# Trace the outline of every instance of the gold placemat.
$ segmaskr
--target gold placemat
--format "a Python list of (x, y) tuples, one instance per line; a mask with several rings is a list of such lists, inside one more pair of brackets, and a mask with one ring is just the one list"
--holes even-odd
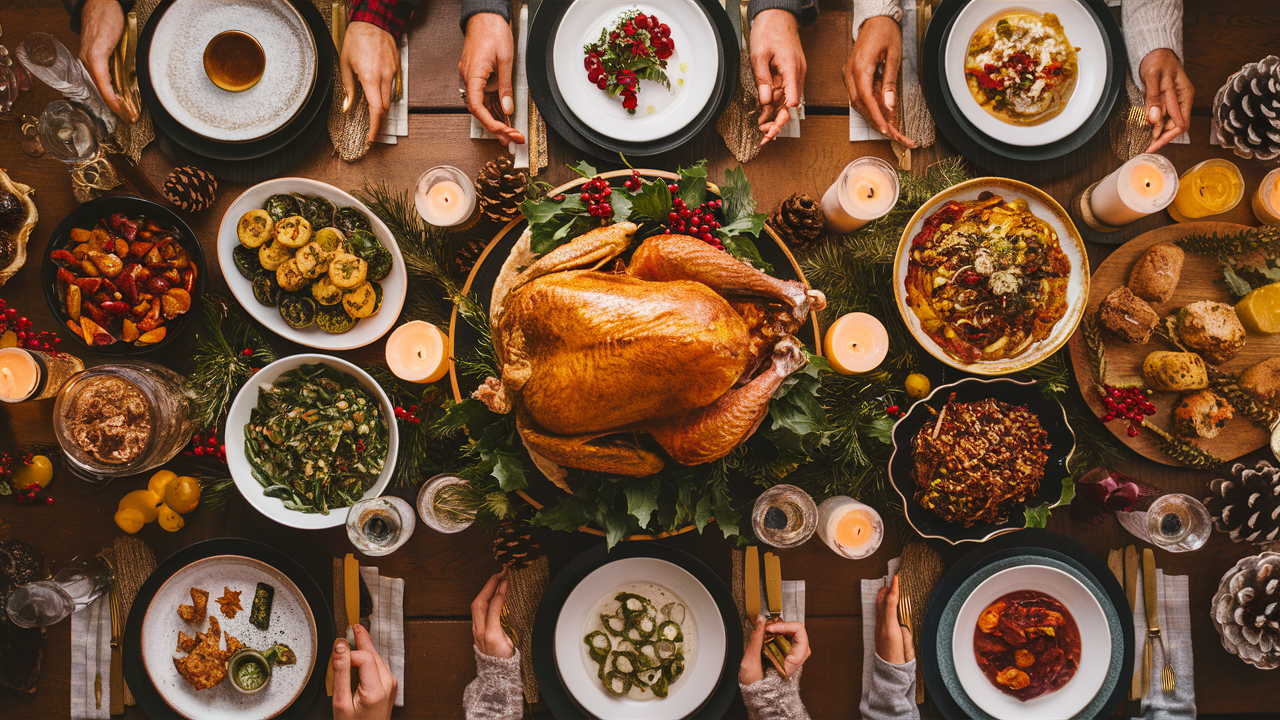
[(744, 600), (744, 551), (736, 548), (731, 550), (731, 590), (739, 617), (744, 637), (748, 638), (754, 630), (756, 618), (747, 618)]
[(1129, 73), (1125, 72), (1125, 96), (1117, 105), (1109, 123), (1111, 147), (1115, 155), (1123, 161), (1127, 161), (1135, 156), (1144, 152), (1151, 142), (1151, 125), (1147, 122), (1146, 113), (1145, 97), (1142, 91), (1136, 84)]
[(549, 559), (544, 555), (534, 559), (527, 567), (510, 569), (508, 573), (508, 587), (504, 603), (509, 613), (508, 622), (515, 632), (521, 657), (521, 673), (524, 695), (527, 703), (532, 704), (538, 702), (539, 696), (538, 682), (533, 668), (532, 631), (538, 608), (549, 581)]
[[(925, 611), (938, 581), (945, 568), (941, 556), (932, 548), (920, 541), (912, 541), (903, 548), (898, 569), (900, 595), (899, 608), (903, 607), (904, 600), (911, 609), (908, 625), (911, 630), (916, 657), (920, 656), (922, 644), (921, 632)], [(917, 663), (916, 701), (918, 705), (924, 701), (924, 687), (921, 664)]]
[[(121, 623), (126, 622), (135, 598), (141, 586), (156, 568), (156, 562), (153, 552), (145, 542), (135, 536), (124, 536), (116, 539), (111, 553), (116, 582), (116, 588), (120, 594), (122, 618)], [(132, 706), (136, 705), (136, 701), (126, 682), (124, 686), (124, 701), (126, 705)]]

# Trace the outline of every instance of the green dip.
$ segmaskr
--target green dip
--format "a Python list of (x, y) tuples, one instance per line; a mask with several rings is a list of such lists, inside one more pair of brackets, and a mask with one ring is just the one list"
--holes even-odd
[(267, 676), (264, 666), (257, 658), (250, 656), (245, 656), (234, 670), (234, 680), (238, 686), (245, 690), (257, 690), (266, 680)]

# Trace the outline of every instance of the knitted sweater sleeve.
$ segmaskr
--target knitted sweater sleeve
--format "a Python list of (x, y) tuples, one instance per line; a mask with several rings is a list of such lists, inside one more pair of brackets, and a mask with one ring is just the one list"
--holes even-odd
[(747, 711), (749, 720), (809, 720), (809, 715), (799, 695), (800, 669), (785, 680), (775, 669), (770, 668), (763, 679), (747, 685), (740, 684), (740, 689)]
[(1127, 53), (1133, 79), (1140, 88), (1144, 88), (1139, 72), (1142, 60), (1153, 50), (1164, 48), (1172, 50), (1182, 60), (1183, 0), (1122, 0), (1122, 28), (1125, 36)]
[(874, 656), (874, 666), (871, 678), (871, 686), (864, 694), (860, 709), (864, 720), (918, 720), (920, 716), (915, 700), (916, 659), (900, 665), (891, 664), (881, 659), (878, 654)]
[(870, 18), (880, 16), (888, 16), (900, 23), (902, 16), (902, 11), (898, 0), (853, 0), (853, 16), (852, 20), (853, 36), (856, 37), (863, 22)]
[(520, 672), (520, 655), (518, 649), (511, 658), (499, 658), (485, 655), (478, 648), (474, 648), (477, 676), (465, 689), (463, 700), (465, 717), (469, 720), (517, 720), (523, 716), (523, 692)]

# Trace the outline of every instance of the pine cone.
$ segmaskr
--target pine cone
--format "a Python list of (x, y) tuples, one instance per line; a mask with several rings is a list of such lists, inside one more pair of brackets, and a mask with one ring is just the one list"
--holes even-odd
[(1213, 597), (1211, 613), (1225, 649), (1260, 669), (1273, 669), (1280, 666), (1280, 553), (1265, 552), (1258, 555), (1243, 558), (1223, 576), (1217, 594)]
[(1253, 468), (1236, 462), (1231, 469), (1232, 477), (1215, 479), (1210, 484), (1211, 496), (1204, 501), (1218, 530), (1229, 534), (1233, 541), (1255, 543), (1260, 545), (1274, 541), (1280, 534), (1280, 468), (1274, 467), (1267, 461), (1261, 459)]
[(783, 201), (769, 219), (769, 223), (784, 242), (795, 249), (801, 249), (813, 243), (822, 235), (824, 227), (824, 218), (821, 205), (806, 193), (796, 193)]
[(494, 557), (500, 564), (516, 569), (525, 567), (536, 557), (539, 546), (532, 536), (532, 527), (527, 520), (507, 520), (500, 524), (494, 539)]
[(1222, 136), (1228, 145), (1234, 145), (1234, 151), (1240, 157), (1270, 160), (1280, 156), (1280, 57), (1268, 56), (1261, 61), (1245, 65), (1220, 88), (1214, 99), (1214, 113)]
[(214, 203), (216, 198), (217, 182), (213, 175), (195, 166), (185, 166), (174, 169), (169, 175), (162, 189), (163, 196), (176, 206), (187, 212), (198, 212), (206, 209)]
[(497, 222), (507, 222), (517, 217), (520, 211), (520, 204), (524, 201), (527, 182), (526, 173), (514, 171), (509, 157), (503, 156), (494, 161), (489, 161), (476, 178), (475, 183), (478, 199), (482, 213), (487, 219)]
[(464, 275), (469, 275), (481, 255), (486, 247), (486, 243), (474, 240), (465, 240), (459, 247), (455, 259), (459, 271)]

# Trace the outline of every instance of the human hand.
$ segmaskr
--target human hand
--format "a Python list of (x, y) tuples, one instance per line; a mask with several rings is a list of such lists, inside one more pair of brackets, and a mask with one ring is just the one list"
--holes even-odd
[[(908, 148), (914, 148), (917, 144), (897, 129), (897, 83), (902, 51), (901, 31), (896, 21), (886, 15), (868, 18), (862, 25), (844, 70), (843, 76), (848, 94), (855, 107), (865, 111), (880, 132)], [(876, 87), (876, 70), (882, 62), (884, 66), (880, 88)]]
[(791, 641), (792, 646), (783, 663), (784, 671), (788, 677), (793, 676), (811, 655), (805, 624), (797, 622), (783, 622), (759, 618), (744, 651), (744, 656), (739, 669), (739, 682), (743, 685), (749, 685), (763, 679), (764, 671), (762, 656), (764, 637), (766, 633), (783, 635)]
[(463, 51), (458, 67), (465, 94), (468, 111), (502, 142), (522, 144), (526, 141), (523, 135), (494, 116), (484, 104), (485, 94), (490, 79), (496, 71), (497, 88), (503, 112), (509, 117), (515, 112), (512, 85), (513, 40), (509, 23), (498, 14), (482, 12), (468, 18)]
[[(336, 639), (333, 652), (334, 690), (333, 699), (333, 717), (337, 720), (385, 720), (390, 718), (397, 693), (398, 684), (393, 675), (374, 647), (367, 631), (363, 626), (357, 624), (354, 628), (356, 648), (351, 650), (344, 639)], [(357, 667), (359, 683), (354, 693), (351, 689), (351, 668)]]
[(399, 69), (399, 52), (392, 34), (374, 24), (356, 21), (349, 24), (344, 37), (340, 61), (342, 77), (346, 91), (343, 106), (344, 111), (349, 108), (354, 99), (355, 89), (354, 80), (358, 78), (369, 105), (370, 119), (369, 141), (373, 142), (388, 111), (392, 97), (395, 77)]
[(775, 138), (788, 121), (790, 116), (788, 109), (798, 107), (802, 96), (807, 65), (798, 34), (798, 24), (794, 15), (788, 11), (779, 9), (768, 9), (757, 14), (752, 25), (750, 39), (751, 64), (757, 82), (761, 105), (760, 130), (765, 133), (762, 145)]
[(81, 24), (82, 28), (79, 57), (84, 64), (106, 105), (111, 111), (131, 122), (136, 121), (138, 117), (128, 117), (133, 113), (126, 113), (120, 99), (116, 94), (110, 77), (109, 60), (122, 37), (124, 26), (124, 15), (118, 0), (87, 0), (81, 10)]
[(877, 596), (877, 605), (875, 635), (875, 646), (877, 655), (890, 664), (901, 665), (914, 659), (913, 639), (909, 628), (900, 624), (898, 616), (899, 588), (898, 576), (895, 575), (890, 586), (881, 588)]
[(1189, 129), (1190, 117), (1194, 88), (1182, 65), (1174, 52), (1165, 47), (1149, 52), (1141, 61), (1139, 73), (1146, 89), (1147, 122), (1152, 125), (1152, 141), (1146, 152), (1153, 152)]
[(506, 568), (499, 573), (491, 576), (471, 605), (473, 625), (473, 635), (476, 648), (484, 655), (499, 658), (511, 658), (514, 654), (514, 648), (501, 623), (501, 614), (508, 582)]

